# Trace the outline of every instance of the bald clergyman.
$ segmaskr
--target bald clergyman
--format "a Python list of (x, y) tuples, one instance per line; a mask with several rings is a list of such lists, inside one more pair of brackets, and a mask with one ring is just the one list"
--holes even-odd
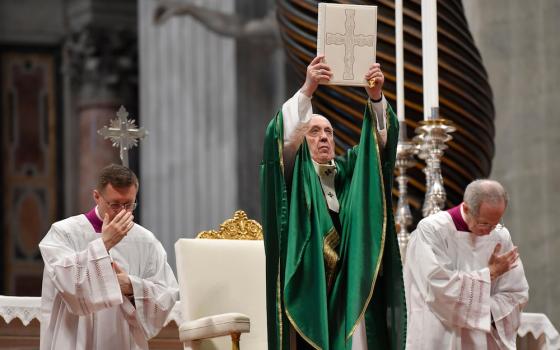
[(513, 244), (508, 229), (500, 222), (508, 204), (507, 193), (499, 182), (489, 180), (476, 180), (466, 187), (463, 203), (449, 210), (432, 215), (422, 220), (412, 234), (408, 245), (404, 275), (405, 280), (408, 316), (407, 339), (407, 349), (444, 349), (515, 349), (517, 332), (520, 322), (521, 311), (528, 300), (528, 286), (517, 248)]

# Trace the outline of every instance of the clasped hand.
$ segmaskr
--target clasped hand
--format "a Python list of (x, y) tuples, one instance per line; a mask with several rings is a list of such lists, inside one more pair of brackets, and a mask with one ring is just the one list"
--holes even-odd
[(490, 271), (491, 279), (493, 281), (500, 276), (510, 270), (517, 266), (517, 262), (519, 255), (517, 247), (512, 248), (511, 250), (503, 254), (499, 254), (501, 248), (501, 244), (497, 243), (488, 263)]
[(133, 295), (133, 289), (132, 284), (128, 275), (125, 270), (124, 270), (115, 262), (113, 262), (112, 265), (117, 277), (117, 279), (119, 283), (121, 291), (122, 294), (128, 297), (129, 296)]

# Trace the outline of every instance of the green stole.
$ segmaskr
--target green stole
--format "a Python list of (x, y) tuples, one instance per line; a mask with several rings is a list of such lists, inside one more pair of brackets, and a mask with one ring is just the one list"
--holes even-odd
[(268, 350), (289, 350), (289, 328), (290, 323), (304, 339), (318, 349), (351, 349), (352, 336), (359, 322), (365, 317), (369, 350), (403, 348), (405, 340), (406, 314), (402, 269), (392, 211), (391, 197), (392, 181), (398, 135), (398, 123), (391, 107), (387, 106), (387, 142), (383, 152), (379, 152), (372, 109), (369, 104), (365, 111), (360, 143), (345, 154), (335, 159), (337, 170), (335, 185), (340, 207), (339, 216), (343, 232), (335, 231), (305, 140), (296, 154), (290, 192), (284, 179), (283, 146), (283, 120), (281, 111), (270, 123), (266, 132), (260, 178), (262, 214), (265, 242), (267, 286)]

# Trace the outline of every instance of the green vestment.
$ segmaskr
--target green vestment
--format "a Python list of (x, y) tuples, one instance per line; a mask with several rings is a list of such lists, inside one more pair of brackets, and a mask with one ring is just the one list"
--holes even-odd
[(268, 349), (273, 350), (289, 350), (290, 324), (309, 343), (317, 349), (350, 350), (354, 331), (361, 319), (365, 317), (368, 349), (399, 349), (404, 347), (406, 328), (406, 314), (401, 262), (392, 212), (391, 195), (393, 173), (398, 135), (398, 123), (391, 107), (387, 106), (387, 141), (383, 150), (379, 150), (372, 107), (367, 105), (359, 144), (335, 159), (336, 168), (335, 187), (340, 206), (339, 215), (342, 233), (335, 230), (305, 139), (296, 156), (291, 179), (284, 178), (283, 145), (283, 120), (281, 111), (270, 123), (266, 132), (260, 178), (263, 224), (265, 240), (267, 287)]

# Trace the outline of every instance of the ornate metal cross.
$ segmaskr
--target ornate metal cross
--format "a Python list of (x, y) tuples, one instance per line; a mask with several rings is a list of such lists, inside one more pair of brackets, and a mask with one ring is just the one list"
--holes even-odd
[(355, 46), (364, 46), (373, 47), (375, 37), (372, 35), (355, 35), (354, 32), (356, 26), (355, 21), (355, 9), (346, 9), (345, 12), (346, 17), (345, 26), (345, 34), (335, 33), (326, 33), (326, 45), (345, 45), (345, 58), (344, 56), (345, 68), (343, 78), (344, 79), (350, 80), (354, 78), (353, 71), (353, 66), (355, 61), (354, 52)]
[(129, 114), (123, 106), (121, 106), (116, 114), (118, 118), (111, 120), (109, 127), (105, 126), (101, 129), (98, 130), (98, 134), (104, 137), (104, 139), (111, 139), (113, 147), (117, 147), (120, 148), (120, 157), (123, 165), (127, 167), (129, 166), (128, 155), (128, 150), (138, 144), (138, 140), (142, 139), (149, 133), (143, 128), (138, 128), (133, 119), (128, 119)]

